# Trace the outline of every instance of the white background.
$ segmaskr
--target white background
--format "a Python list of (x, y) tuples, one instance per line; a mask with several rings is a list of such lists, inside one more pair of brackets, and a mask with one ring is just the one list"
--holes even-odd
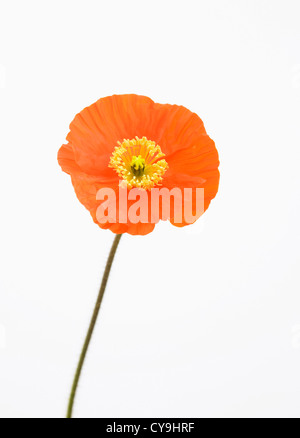
[(199, 114), (219, 150), (221, 163), (220, 191), (204, 217), (192, 226), (180, 230), (165, 222), (146, 237), (123, 236), (80, 385), (75, 407), (76, 417), (300, 417), (300, 362), (299, 201), (300, 5), (298, 0), (160, 1), (0, 1), (0, 136), (1, 150), (0, 173), (1, 202), (0, 351), (0, 417), (64, 417), (73, 372), (92, 311), (113, 233), (99, 229), (76, 198), (68, 176), (60, 171), (55, 155), (68, 133), (68, 125), (76, 113), (102, 96), (121, 93), (146, 94), (157, 102), (181, 104)]

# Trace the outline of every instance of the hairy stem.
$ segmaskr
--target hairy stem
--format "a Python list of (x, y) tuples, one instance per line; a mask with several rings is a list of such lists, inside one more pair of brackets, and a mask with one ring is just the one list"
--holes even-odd
[(103, 297), (106, 287), (109, 276), (118, 245), (121, 238), (121, 234), (115, 236), (115, 238), (112, 245), (103, 276), (99, 292), (94, 310), (87, 334), (85, 340), (79, 360), (75, 374), (71, 390), (66, 418), (72, 418), (73, 407), (79, 380), (89, 346), (93, 333), (99, 312)]

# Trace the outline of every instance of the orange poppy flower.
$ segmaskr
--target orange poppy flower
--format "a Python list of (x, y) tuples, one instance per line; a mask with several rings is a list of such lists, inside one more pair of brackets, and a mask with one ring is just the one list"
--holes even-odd
[[(135, 235), (144, 235), (153, 231), (156, 223), (133, 223), (128, 220), (124, 223), (120, 221), (100, 223), (97, 217), (97, 209), (101, 203), (97, 198), (98, 191), (103, 188), (110, 188), (114, 190), (118, 201), (118, 188), (125, 184), (128, 191), (137, 188), (143, 191), (151, 192), (153, 188), (179, 188), (204, 189), (204, 212), (218, 191), (219, 177), (219, 163), (218, 154), (213, 141), (207, 134), (202, 121), (198, 116), (182, 106), (155, 103), (149, 97), (134, 95), (115, 95), (102, 98), (76, 115), (70, 126), (70, 131), (67, 137), (68, 143), (63, 145), (58, 152), (58, 161), (62, 169), (70, 175), (78, 199), (90, 212), (93, 219), (101, 228), (108, 229), (118, 234), (127, 233)], [(188, 225), (184, 218), (178, 224), (172, 216), (168, 218), (173, 225), (180, 226)], [(195, 212), (194, 192), (191, 201), (193, 205), (191, 211)], [(160, 207), (159, 219), (163, 219)]]

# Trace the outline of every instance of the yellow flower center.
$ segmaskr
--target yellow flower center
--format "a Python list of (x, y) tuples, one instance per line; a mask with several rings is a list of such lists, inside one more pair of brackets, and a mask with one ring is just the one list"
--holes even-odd
[(133, 156), (131, 163), (131, 169), (134, 175), (137, 176), (142, 176), (144, 172), (145, 168), (145, 159), (142, 158), (141, 155), (137, 156), (139, 157)]
[(165, 159), (160, 159), (166, 155), (161, 150), (160, 146), (153, 141), (149, 140), (145, 137), (141, 138), (135, 137), (135, 139), (119, 142), (114, 151), (110, 159), (109, 167), (114, 169), (122, 180), (123, 183), (130, 189), (135, 187), (149, 190), (160, 184), (167, 169), (168, 165)]

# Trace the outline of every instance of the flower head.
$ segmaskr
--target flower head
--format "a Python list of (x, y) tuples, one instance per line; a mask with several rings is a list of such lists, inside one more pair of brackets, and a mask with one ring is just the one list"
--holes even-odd
[[(148, 97), (133, 95), (114, 95), (99, 100), (76, 115), (70, 126), (70, 131), (67, 137), (68, 143), (61, 147), (58, 154), (58, 161), (63, 170), (70, 175), (78, 199), (90, 212), (94, 221), (102, 228), (108, 228), (115, 233), (147, 234), (153, 230), (155, 225), (150, 220), (137, 223), (117, 219), (113, 222), (99, 223), (97, 212), (100, 203), (97, 194), (100, 189), (109, 188), (115, 190), (117, 210), (119, 203), (119, 187), (126, 188), (130, 193), (134, 188), (150, 195), (154, 188), (172, 189), (177, 188), (183, 190), (187, 188), (193, 189), (200, 188), (204, 189), (204, 212), (217, 192), (219, 183), (218, 156), (214, 143), (206, 133), (202, 120), (194, 113), (182, 106), (155, 103)], [(171, 213), (169, 219), (172, 224), (178, 226), (188, 225), (184, 218), (178, 222)], [(193, 194), (189, 200), (195, 212), (195, 200)], [(161, 208), (158, 213), (159, 219), (163, 219)], [(128, 209), (133, 202), (128, 201)], [(198, 219), (197, 213), (193, 221)]]

